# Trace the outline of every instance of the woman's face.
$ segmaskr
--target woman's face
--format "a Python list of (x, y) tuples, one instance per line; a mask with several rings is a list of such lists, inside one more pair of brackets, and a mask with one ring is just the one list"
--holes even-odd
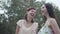
[(41, 8), (41, 12), (42, 16), (45, 16), (47, 14), (47, 10), (45, 5), (42, 5)]
[(28, 11), (27, 12), (28, 16), (32, 18), (36, 15), (36, 10), (32, 9)]

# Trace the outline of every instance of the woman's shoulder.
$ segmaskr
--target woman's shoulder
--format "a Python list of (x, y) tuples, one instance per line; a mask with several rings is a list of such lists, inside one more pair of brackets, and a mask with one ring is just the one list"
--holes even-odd
[(56, 20), (55, 18), (54, 18), (49, 18), (48, 23), (49, 26), (57, 21)]
[(38, 26), (38, 23), (36, 22), (33, 23), (35, 24), (33, 25)]
[(20, 24), (24, 22), (26, 20), (23, 19), (21, 19), (17, 21), (17, 23), (21, 23)]
[(33, 23), (33, 27), (31, 28), (36, 29), (38, 28), (38, 24), (39, 23), (35, 22)]
[(50, 24), (57, 24), (57, 22), (55, 18), (51, 18), (50, 20)]
[(55, 18), (51, 18), (50, 21), (51, 22), (53, 22), (57, 20)]
[(20, 19), (17, 23), (17, 25), (21, 27), (22, 23), (23, 25), (24, 19)]
[(38, 25), (38, 22), (34, 22), (34, 24)]

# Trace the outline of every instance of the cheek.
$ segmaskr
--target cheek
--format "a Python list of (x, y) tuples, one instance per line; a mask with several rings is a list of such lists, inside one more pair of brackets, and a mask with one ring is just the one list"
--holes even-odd
[(36, 16), (36, 13), (35, 14)]
[(47, 10), (45, 8), (44, 13), (47, 14)]
[(34, 15), (35, 16), (36, 16), (35, 12)]
[(30, 11), (26, 13), (28, 14), (29, 16), (31, 12)]
[(44, 8), (41, 12), (43, 16), (46, 14), (46, 10)]
[(44, 16), (45, 14), (43, 11), (42, 15)]

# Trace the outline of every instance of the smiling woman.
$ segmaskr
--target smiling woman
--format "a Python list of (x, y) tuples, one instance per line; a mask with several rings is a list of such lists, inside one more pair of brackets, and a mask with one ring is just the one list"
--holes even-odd
[(57, 18), (56, 18), (53, 5), (49, 3), (46, 3), (42, 5), (41, 8), (41, 13), (43, 17), (44, 15), (45, 23), (43, 27), (42, 27), (38, 33), (39, 34), (60, 34), (59, 27), (57, 23)]
[(37, 34), (38, 27), (38, 23), (33, 21), (34, 16), (35, 18), (36, 13), (36, 9), (31, 7), (32, 8), (29, 7), (26, 12), (25, 19), (20, 20), (17, 22), (16, 33), (17, 34)]

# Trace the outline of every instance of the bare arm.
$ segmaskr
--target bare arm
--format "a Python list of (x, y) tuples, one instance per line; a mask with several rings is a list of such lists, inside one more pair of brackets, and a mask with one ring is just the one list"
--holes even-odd
[(37, 28), (35, 30), (36, 34), (38, 34), (38, 24), (37, 22), (37, 26), (36, 24)]
[(37, 34), (38, 33), (38, 29), (39, 28), (35, 29), (35, 33)]
[(20, 26), (19, 28), (18, 24), (16, 27), (16, 31), (15, 34), (18, 34)]
[(59, 27), (55, 19), (51, 21), (51, 27), (54, 32), (54, 34), (60, 34)]
[(36, 34), (38, 33), (38, 27), (36, 30)]

